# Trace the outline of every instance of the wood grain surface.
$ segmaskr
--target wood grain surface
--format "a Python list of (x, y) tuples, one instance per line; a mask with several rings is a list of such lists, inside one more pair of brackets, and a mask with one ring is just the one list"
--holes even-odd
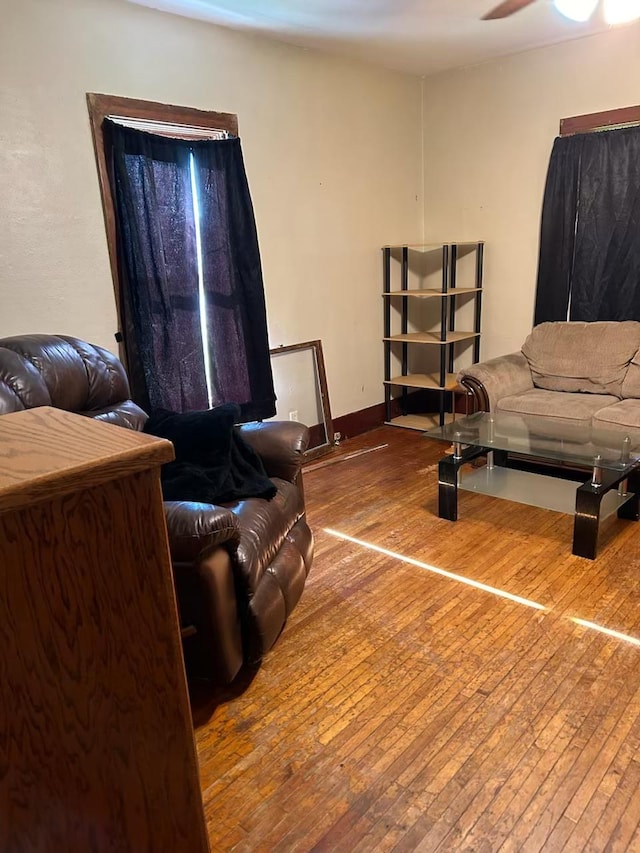
[(575, 134), (598, 131), (610, 127), (640, 124), (640, 104), (628, 107), (613, 109), (600, 112), (564, 118), (560, 119), (560, 136), (567, 136)]
[[(2, 853), (97, 851), (207, 851), (207, 845), (189, 705), (187, 695), (157, 465), (149, 470), (149, 449), (156, 459), (167, 455), (167, 447), (136, 435), (132, 444), (126, 430), (70, 416), (60, 419), (40, 410), (39, 421), (7, 415), (0, 419), (4, 437), (11, 433), (4, 423), (24, 424), (22, 447), (13, 436), (10, 453), (2, 443), (3, 509), (0, 519), (0, 846)], [(65, 485), (62, 494), (55, 496), (55, 482), (36, 492), (39, 503), (24, 507), (24, 494), (30, 494), (26, 465), (29, 461), (34, 478), (45, 465), (50, 448), (49, 475)], [(108, 467), (110, 441), (114, 447), (116, 479), (94, 474), (89, 459), (93, 450), (98, 472)], [(19, 508), (11, 510), (11, 462), (17, 465), (14, 490)], [(63, 426), (69, 429), (62, 444), (54, 443)], [(71, 456), (70, 469), (61, 464), (65, 451)]]
[[(597, 559), (591, 562), (570, 554), (572, 517), (471, 493), (462, 493), (460, 521), (453, 523), (437, 518), (437, 460), (447, 448), (406, 429), (382, 428), (340, 446), (344, 457), (369, 446), (370, 452), (304, 471), (308, 519), (316, 540), (316, 555), (303, 596), (280, 639), (245, 690), (198, 696), (197, 739), (206, 812), (213, 849), (253, 852), (331, 851), (335, 853), (545, 851), (640, 851), (640, 646), (574, 622), (576, 617), (640, 640), (640, 529), (614, 517), (604, 522)], [(462, 581), (457, 575), (536, 602), (545, 609), (538, 610)], [(356, 543), (337, 538), (329, 528), (358, 539)], [(453, 577), (432, 572), (430, 566), (452, 573)]]
[(0, 416), (0, 512), (12, 510), (104, 482), (171, 461), (174, 457), (173, 445), (165, 440), (49, 407), (41, 407)]

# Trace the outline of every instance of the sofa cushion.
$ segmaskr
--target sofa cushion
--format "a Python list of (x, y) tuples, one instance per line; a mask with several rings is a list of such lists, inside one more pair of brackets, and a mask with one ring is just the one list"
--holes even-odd
[(592, 394), (611, 394), (621, 398), (623, 384), (629, 363), (640, 348), (640, 323), (635, 321), (616, 322), (566, 322), (544, 323), (535, 327), (524, 343), (522, 350), (530, 365), (534, 386), (552, 391), (573, 392), (586, 392)]
[[(101, 411), (127, 400), (130, 392), (124, 367), (114, 354), (100, 347), (69, 336), (38, 334), (0, 338), (0, 376), (21, 401), (20, 409), (44, 405), (49, 405), (69, 411), (91, 415), (94, 410)], [(18, 361), (22, 363), (21, 371), (16, 368)], [(9, 382), (4, 378), (8, 371)]]
[(270, 500), (259, 498), (252, 498), (224, 504), (236, 515), (239, 523), (240, 537), (235, 559), (251, 595), (255, 593), (265, 571), (275, 558), (289, 532), (304, 512), (302, 496), (299, 487), (275, 477), (273, 481), (277, 488), (277, 494)]
[(18, 353), (2, 346), (2, 341), (0, 341), (0, 414), (4, 414), (40, 406), (51, 406), (51, 399), (47, 387), (36, 367)]
[(628, 367), (621, 389), (623, 398), (640, 398), (640, 350), (634, 356)]
[(595, 412), (618, 402), (617, 398), (611, 395), (586, 394), (549, 391), (544, 389), (535, 388), (521, 394), (505, 397), (499, 400), (496, 411), (501, 412), (543, 416), (564, 423), (590, 423)]
[(82, 416), (90, 417), (96, 420), (121, 426), (133, 430), (142, 431), (148, 419), (148, 415), (131, 400), (125, 400), (121, 402), (104, 408), (87, 411), (79, 412)]
[(632, 431), (636, 431), (640, 434), (640, 399), (625, 399), (614, 403), (598, 410), (593, 417), (593, 426), (605, 429), (618, 430), (627, 432)]

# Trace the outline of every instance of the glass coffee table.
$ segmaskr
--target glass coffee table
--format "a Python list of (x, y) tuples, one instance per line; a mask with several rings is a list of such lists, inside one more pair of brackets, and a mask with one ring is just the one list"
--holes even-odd
[[(454, 450), (439, 461), (439, 517), (453, 521), (457, 520), (459, 488), (566, 513), (574, 513), (573, 554), (591, 559), (595, 559), (599, 522), (616, 511), (619, 518), (634, 520), (639, 519), (640, 467), (640, 433), (598, 429), (587, 425), (564, 424), (552, 418), (479, 412), (425, 432), (424, 437), (451, 442)], [(516, 453), (519, 461), (549, 468), (549, 473), (540, 473), (509, 467), (509, 456)], [(486, 466), (461, 469), (465, 464), (480, 457), (486, 457)], [(575, 475), (582, 470), (584, 474), (582, 482), (576, 482)]]

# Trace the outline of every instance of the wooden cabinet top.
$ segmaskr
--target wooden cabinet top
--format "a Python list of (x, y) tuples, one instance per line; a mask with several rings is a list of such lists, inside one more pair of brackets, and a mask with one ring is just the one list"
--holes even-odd
[(0, 513), (17, 509), (59, 495), (87, 488), (171, 461), (174, 457), (173, 445), (165, 440), (50, 407), (41, 407), (0, 416)]

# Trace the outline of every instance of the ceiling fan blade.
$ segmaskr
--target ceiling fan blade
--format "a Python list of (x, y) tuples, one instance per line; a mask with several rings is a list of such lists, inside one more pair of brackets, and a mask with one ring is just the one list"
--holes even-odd
[(491, 20), (505, 18), (523, 9), (532, 4), (536, 0), (505, 0), (503, 2), (485, 14), (482, 18), (482, 20)]

